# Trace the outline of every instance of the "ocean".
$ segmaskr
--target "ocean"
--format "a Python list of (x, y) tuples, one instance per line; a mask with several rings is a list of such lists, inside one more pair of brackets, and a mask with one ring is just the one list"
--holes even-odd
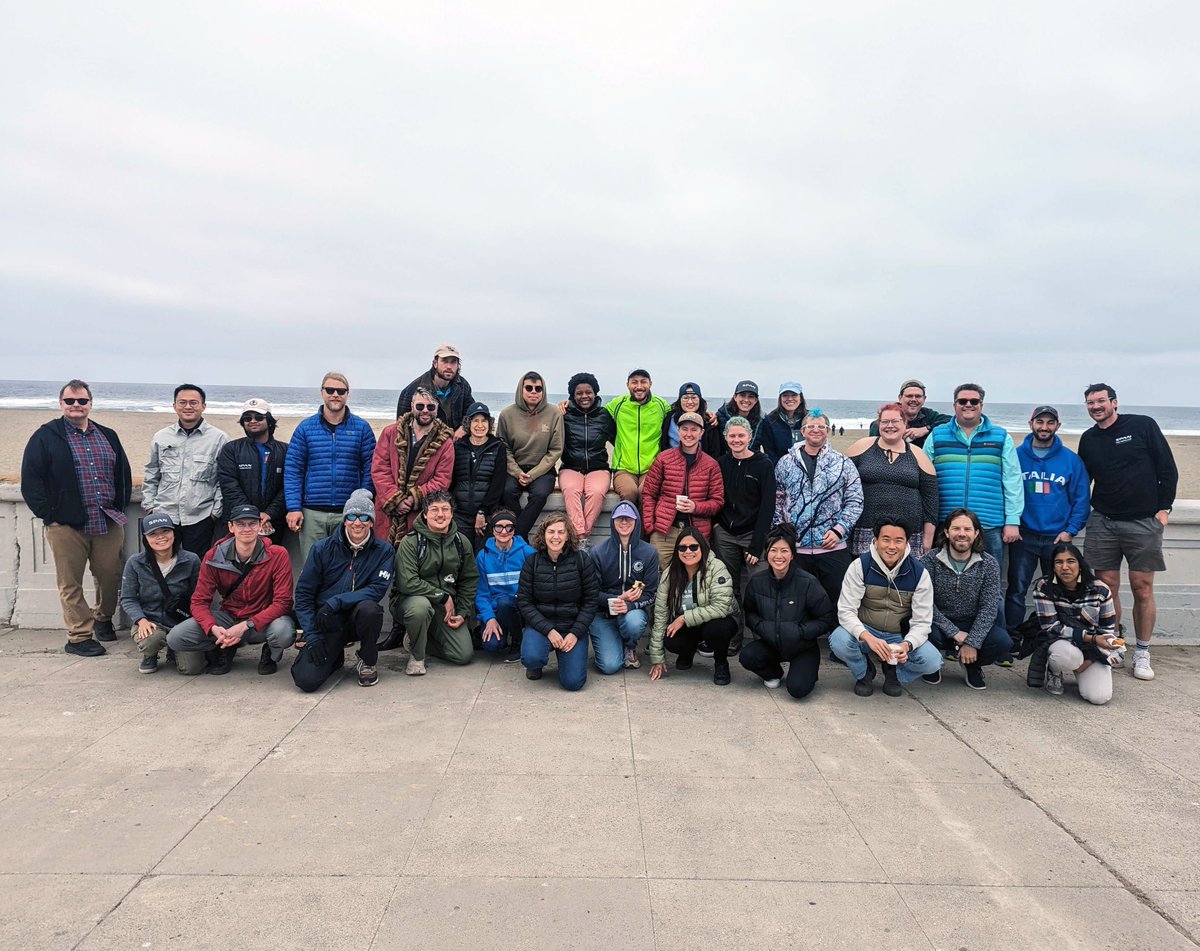
[[(303, 387), (265, 386), (213, 386), (206, 387), (208, 415), (238, 415), (243, 401), (253, 395), (267, 400), (277, 418), (306, 416), (314, 413), (320, 402), (314, 389)], [(99, 409), (104, 412), (172, 412), (172, 384), (93, 382), (91, 386)], [(57, 394), (62, 381), (30, 381), (4, 380), (0, 382), (0, 408), (23, 409), (43, 409), (51, 413), (58, 411)], [(821, 408), (836, 424), (849, 430), (866, 429), (875, 418), (879, 400), (821, 400), (813, 398), (809, 408)], [(1153, 416), (1167, 435), (1200, 435), (1200, 407), (1143, 407), (1121, 404), (1121, 411)], [(398, 389), (353, 389), (350, 406), (354, 413), (369, 419), (394, 419)], [(984, 409), (990, 419), (1017, 434), (1027, 432), (1030, 404), (988, 403)], [(1092, 424), (1081, 402), (1057, 405), (1065, 433), (1079, 433)], [(512, 401), (512, 393), (476, 391), (475, 398), (487, 404), (494, 414)], [(931, 400), (927, 405), (944, 413), (951, 413), (950, 404)], [(765, 411), (775, 408), (775, 400), (763, 397), (762, 401)], [(550, 394), (551, 401), (565, 400), (565, 394)], [(710, 410), (721, 403), (709, 400)], [(607, 400), (617, 394), (601, 394)]]

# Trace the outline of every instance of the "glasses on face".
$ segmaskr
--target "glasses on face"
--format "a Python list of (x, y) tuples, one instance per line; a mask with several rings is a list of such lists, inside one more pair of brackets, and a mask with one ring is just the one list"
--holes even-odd
[(202, 401), (195, 399), (190, 399), (186, 400), (182, 399), (176, 399), (175, 405), (182, 408), (192, 408), (202, 406)]
[(902, 424), (902, 420), (898, 419), (880, 419), (879, 422), (880, 426), (898, 426)]
[(413, 409), (418, 412), (430, 410), (437, 410), (437, 404), (415, 403), (413, 405)]
[(543, 390), (543, 386), (539, 384), (524, 384), (524, 391), (530, 393), (541, 393)]
[(958, 406), (981, 406), (982, 400), (978, 398), (959, 398), (955, 401)]
[(431, 516), (437, 518), (448, 517), (452, 515), (452, 508), (448, 505), (433, 505), (426, 512), (427, 516)]
[(499, 534), (509, 534), (513, 532), (515, 527), (513, 523), (498, 523), (493, 528), (493, 532)]
[(241, 422), (243, 423), (251, 421), (258, 422), (262, 422), (266, 420), (265, 415), (257, 413), (247, 413), (242, 417)]
[(325, 386), (323, 390), (325, 394), (330, 395), (345, 396), (348, 392), (348, 388), (344, 387), (331, 387)]
[(369, 522), (373, 521), (373, 517), (371, 515), (363, 514), (350, 514), (345, 516), (345, 522)]
[(826, 432), (829, 428), (822, 424), (811, 424), (801, 428), (806, 432)]
[(700, 545), (696, 543), (686, 543), (677, 546), (676, 551), (682, 553), (700, 552)]
[(65, 405), (72, 406), (76, 405), (85, 406), (91, 402), (90, 398), (85, 397), (81, 398), (75, 397), (65, 397), (61, 399)]

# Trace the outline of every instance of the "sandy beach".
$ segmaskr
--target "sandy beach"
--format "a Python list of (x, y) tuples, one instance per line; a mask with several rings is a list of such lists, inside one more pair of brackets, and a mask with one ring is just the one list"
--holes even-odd
[[(131, 462), (135, 484), (141, 484), (141, 464), (146, 460), (151, 439), (156, 431), (174, 421), (173, 414), (118, 412), (114, 413), (97, 412), (94, 417), (99, 422), (117, 430)], [(19, 473), (24, 447), (33, 431), (50, 417), (42, 410), (0, 409), (0, 481), (19, 482)], [(1200, 436), (1168, 436), (1181, 475), (1177, 496), (1181, 499), (1200, 499)], [(208, 420), (234, 437), (239, 437), (243, 434), (234, 416), (209, 416)], [(845, 449), (866, 432), (847, 430), (846, 436), (834, 436), (833, 444), (836, 449)], [(279, 438), (287, 440), (299, 421), (298, 417), (280, 419), (277, 434)], [(1064, 442), (1074, 450), (1078, 442), (1078, 435), (1065, 435)], [(387, 424), (388, 420), (370, 420), (377, 435)]]

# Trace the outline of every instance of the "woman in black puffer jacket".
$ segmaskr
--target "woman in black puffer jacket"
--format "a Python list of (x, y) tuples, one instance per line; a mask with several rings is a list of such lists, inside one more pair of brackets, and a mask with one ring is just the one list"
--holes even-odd
[(746, 626), (756, 637), (741, 649), (739, 660), (743, 667), (761, 677), (769, 688), (779, 688), (783, 676), (782, 661), (789, 661), (785, 686), (792, 697), (799, 699), (811, 693), (817, 681), (820, 662), (819, 637), (829, 634), (837, 624), (835, 610), (818, 579), (794, 565), (796, 535), (793, 526), (785, 523), (776, 526), (767, 534), (766, 559), (770, 570), (754, 576), (748, 586), (744, 603)]
[(568, 400), (563, 414), (564, 438), (559, 483), (568, 517), (578, 537), (583, 540), (588, 537), (600, 513), (611, 482), (610, 459), (608, 447), (615, 439), (615, 420), (603, 406), (599, 394), (599, 383), (594, 375), (584, 372), (573, 375), (568, 382)]
[(492, 433), (492, 418), (489, 408), (480, 401), (470, 405), (464, 420), (466, 434), (454, 442), (455, 458), (450, 491), (454, 501), (454, 517), (460, 532), (472, 540), (475, 554), (482, 549), (488, 537), (487, 521), (500, 504), (507, 474), (507, 446)]
[(580, 690), (586, 683), (589, 629), (597, 608), (599, 592), (599, 578), (592, 560), (578, 550), (578, 538), (565, 515), (555, 512), (544, 519), (531, 539), (535, 552), (523, 563), (518, 584), (517, 604), (525, 624), (521, 645), (521, 658), (528, 680), (540, 680), (552, 649), (557, 654), (559, 682), (565, 690)]

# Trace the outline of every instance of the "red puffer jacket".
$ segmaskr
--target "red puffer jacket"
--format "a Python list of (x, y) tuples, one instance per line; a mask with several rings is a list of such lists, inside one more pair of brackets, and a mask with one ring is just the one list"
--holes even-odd
[(695, 512), (690, 513), (691, 524), (707, 539), (711, 538), (712, 520), (724, 506), (724, 485), (719, 465), (713, 458), (701, 450), (697, 452), (696, 459), (689, 472), (682, 450), (677, 447), (660, 452), (647, 474), (642, 491), (643, 524), (648, 532), (668, 533), (679, 514), (676, 509), (676, 495), (686, 495), (696, 504)]

